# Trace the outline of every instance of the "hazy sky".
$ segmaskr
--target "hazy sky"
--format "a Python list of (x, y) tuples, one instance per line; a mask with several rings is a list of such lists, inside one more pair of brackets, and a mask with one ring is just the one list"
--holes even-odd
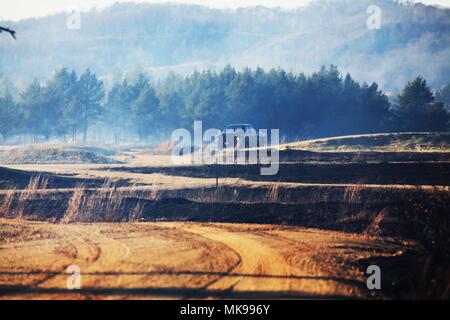
[[(18, 20), (30, 17), (42, 16), (63, 11), (68, 11), (75, 7), (82, 9), (80, 10), (88, 9), (94, 6), (101, 7), (107, 6), (117, 2), (128, 2), (132, 1), (137, 2), (160, 3), (171, 2), (198, 4), (222, 8), (233, 8), (247, 6), (263, 5), (269, 7), (278, 6), (286, 8), (292, 8), (302, 6), (314, 0), (177, 0), (173, 1), (163, 0), (0, 0), (0, 19)], [(450, 7), (450, 0), (424, 0), (419, 2), (430, 4), (437, 4), (443, 6)]]

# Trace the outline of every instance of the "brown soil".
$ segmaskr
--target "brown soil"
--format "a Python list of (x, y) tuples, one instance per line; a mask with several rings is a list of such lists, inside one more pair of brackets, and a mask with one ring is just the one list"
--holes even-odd
[[(180, 223), (96, 224), (57, 224), (23, 222), (19, 220), (0, 220), (0, 299), (64, 299), (207, 298), (363, 298), (372, 297), (365, 285), (366, 274), (356, 264), (365, 258), (401, 256), (408, 246), (403, 243), (338, 232), (276, 226)], [(64, 270), (70, 265), (79, 265), (82, 274), (81, 290), (69, 291), (66, 286), (68, 275)]]

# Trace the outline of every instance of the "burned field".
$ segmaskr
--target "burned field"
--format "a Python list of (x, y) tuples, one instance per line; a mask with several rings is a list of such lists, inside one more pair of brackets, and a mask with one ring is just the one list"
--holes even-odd
[(378, 162), (364, 163), (360, 162), (336, 163), (285, 163), (281, 164), (277, 175), (260, 176), (260, 165), (217, 165), (170, 167), (157, 168), (153, 167), (120, 167), (113, 170), (128, 172), (148, 174), (157, 173), (172, 176), (182, 176), (198, 178), (236, 178), (252, 181), (279, 182), (322, 184), (371, 184), (390, 185), (395, 184), (448, 186), (450, 179), (450, 162)]
[[(439, 161), (425, 161), (426, 157), (433, 158), (435, 153), (397, 153), (394, 157), (379, 152), (382, 161), (375, 162), (377, 153), (367, 153), (368, 162), (358, 153), (351, 156), (347, 153), (316, 153), (315, 158), (322, 157), (321, 162), (303, 158), (296, 158), (297, 162), (280, 162), (278, 174), (271, 176), (260, 176), (260, 165), (201, 165), (159, 166), (121, 165), (80, 168), (78, 173), (31, 172), (0, 167), (0, 211), (3, 217), (58, 221), (182, 221), (267, 223), (361, 232), (367, 229), (379, 214), (388, 216), (383, 223), (390, 226), (379, 230), (387, 235), (410, 231), (400, 228), (407, 222), (405, 217), (411, 206), (433, 205), (433, 198), (444, 198), (449, 194), (450, 168), (450, 154), (439, 153)], [(180, 183), (176, 178), (189, 179)], [(286, 153), (281, 152), (282, 160)]]
[[(376, 261), (390, 270), (389, 277), (395, 281), (385, 283), (386, 290), (375, 297), (448, 297), (449, 271), (449, 247), (450, 193), (448, 183), (450, 176), (450, 154), (444, 152), (436, 153), (404, 152), (393, 153), (359, 152), (327, 153), (286, 150), (280, 152), (279, 173), (274, 176), (260, 176), (260, 165), (208, 165), (152, 166), (140, 161), (119, 164), (47, 166), (33, 165), (34, 172), (25, 166), (0, 167), (0, 216), (11, 221), (34, 220), (57, 225), (74, 224), (74, 230), (79, 224), (94, 225), (98, 223), (127, 222), (127, 227), (149, 223), (166, 224), (208, 235), (212, 240), (231, 245), (227, 239), (216, 239), (206, 231), (223, 223), (232, 224), (226, 228), (239, 228), (248, 235), (253, 226), (259, 225), (272, 230), (294, 230), (297, 236), (305, 230), (320, 230), (324, 232), (353, 235), (362, 239), (376, 239), (385, 243), (385, 248), (357, 259), (358, 251), (349, 245), (352, 258), (330, 253), (335, 264), (343, 259), (343, 265), (361, 276), (368, 262)], [(318, 259), (321, 272), (327, 269), (320, 252), (316, 252), (310, 259)], [(344, 297), (364, 297), (366, 291), (345, 291)], [(423, 284), (420, 288), (412, 288), (410, 279), (421, 277)], [(426, 281), (438, 281), (441, 285), (430, 288), (425, 285)], [(127, 152), (127, 159), (134, 159), (140, 151)], [(185, 296), (195, 296), (200, 293), (187, 291)], [(212, 290), (204, 297), (216, 297)], [(15, 292), (14, 288), (7, 287), (4, 292)], [(184, 227), (183, 223), (193, 223), (190, 228)], [(274, 238), (272, 248), (279, 241)], [(206, 222), (211, 227), (200, 227)]]

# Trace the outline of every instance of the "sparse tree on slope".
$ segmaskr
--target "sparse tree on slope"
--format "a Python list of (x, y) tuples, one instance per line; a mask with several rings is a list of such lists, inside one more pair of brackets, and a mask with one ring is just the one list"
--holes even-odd
[(65, 134), (67, 129), (61, 124), (64, 110), (72, 101), (77, 94), (76, 87), (77, 89), (77, 76), (75, 71), (69, 72), (65, 67), (56, 72), (46, 85), (44, 95), (46, 113), (44, 120), (48, 125), (45, 134), (46, 140), (53, 134), (60, 136)]
[[(87, 134), (89, 126), (99, 117), (102, 111), (101, 104), (105, 94), (104, 89), (103, 82), (97, 79), (96, 75), (92, 73), (87, 69), (80, 77), (77, 87), (77, 98), (80, 109), (82, 123), (81, 123), (83, 135), (83, 141), (87, 142)], [(72, 103), (68, 105), (75, 109), (78, 105), (72, 102)]]
[(443, 103), (447, 111), (450, 112), (450, 84), (448, 84), (444, 86), (436, 93), (436, 100)]
[(137, 129), (140, 141), (143, 141), (144, 137), (148, 135), (154, 125), (151, 120), (155, 120), (155, 115), (158, 110), (159, 104), (159, 100), (156, 96), (154, 88), (147, 84), (142, 90), (139, 96), (133, 103), (131, 108), (133, 117), (133, 121)]
[(395, 111), (395, 122), (394, 126), (402, 131), (418, 131), (422, 132), (433, 131), (444, 131), (448, 130), (449, 120), (449, 115), (444, 108), (443, 103), (435, 101), (433, 93), (427, 85), (425, 80), (418, 76), (414, 81), (409, 82), (397, 98), (397, 105)]
[(20, 114), (18, 111), (17, 106), (12, 96), (8, 92), (4, 97), (0, 97), (0, 134), (5, 142), (8, 136), (12, 134), (17, 125), (20, 120)]
[(40, 135), (49, 135), (49, 132), (51, 125), (48, 121), (49, 120), (47, 108), (47, 103), (45, 99), (45, 90), (36, 79), (25, 89), (25, 90), (21, 95), (21, 105), (24, 115), (24, 126), (23, 131), (32, 134), (34, 144), (38, 141)]

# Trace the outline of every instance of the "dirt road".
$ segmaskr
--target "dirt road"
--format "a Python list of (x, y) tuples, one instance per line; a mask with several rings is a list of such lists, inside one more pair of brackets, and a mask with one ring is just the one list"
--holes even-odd
[[(365, 298), (369, 293), (365, 285), (365, 276), (357, 264), (372, 256), (393, 256), (403, 249), (402, 245), (355, 234), (269, 225), (209, 224), (170, 222), (159, 223), (87, 224), (56, 224), (0, 219), (0, 299), (95, 299), (212, 298)], [(67, 290), (68, 279), (74, 279), (64, 271), (71, 265), (79, 266), (81, 273), (81, 290)]]

